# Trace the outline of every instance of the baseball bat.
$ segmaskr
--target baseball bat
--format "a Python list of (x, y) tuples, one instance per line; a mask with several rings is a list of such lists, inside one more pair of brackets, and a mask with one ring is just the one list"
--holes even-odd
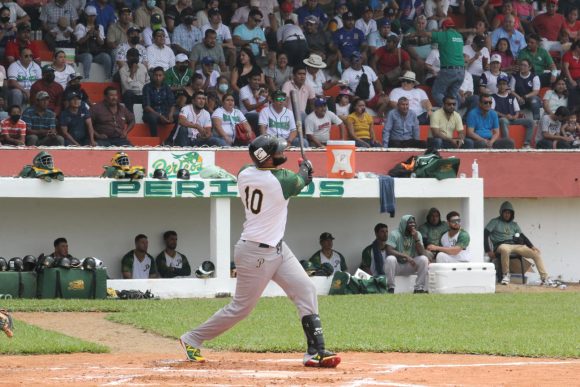
[(301, 156), (303, 160), (307, 160), (304, 153), (303, 138), (303, 132), (301, 118), (299, 112), (296, 94), (295, 90), (290, 91), (290, 96), (293, 113), (295, 119), (298, 135), (300, 142), (300, 146)]

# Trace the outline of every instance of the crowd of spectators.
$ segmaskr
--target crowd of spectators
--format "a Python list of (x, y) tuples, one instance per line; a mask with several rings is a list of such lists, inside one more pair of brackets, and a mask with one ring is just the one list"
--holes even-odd
[[(159, 135), (159, 125), (175, 126), (164, 144), (180, 146), (239, 146), (245, 144), (235, 137), (238, 124), (258, 135), (267, 132), (284, 138), (292, 145), (297, 145), (295, 116), (307, 129), (304, 146), (321, 147), (329, 140), (332, 126), (338, 126), (342, 136), (362, 147), (445, 147), (511, 148), (510, 125), (525, 126), (524, 148), (536, 143), (545, 148), (577, 148), (580, 133), (575, 123), (580, 92), (580, 23), (578, 16), (580, 1), (406, 0), (241, 0), (237, 1), (201, 0), (27, 0), (1, 1), (0, 12), (1, 143), (9, 145), (33, 145), (130, 146), (129, 133), (140, 115), (154, 137)], [(95, 62), (101, 66), (105, 81), (117, 82), (118, 87), (106, 88), (102, 101), (91, 101), (81, 84), (92, 76)], [(40, 61), (40, 36), (54, 55), (52, 64)], [(430, 125), (429, 141), (419, 140), (415, 125)], [(374, 126), (384, 122), (382, 143), (375, 138)], [(289, 93), (296, 92), (298, 113), (294, 114)], [(558, 120), (561, 131), (554, 133), (553, 126), (541, 122)], [(434, 114), (445, 107), (445, 100), (450, 107), (444, 113)], [(542, 87), (550, 89), (540, 96)], [(456, 131), (462, 132), (457, 142)]]

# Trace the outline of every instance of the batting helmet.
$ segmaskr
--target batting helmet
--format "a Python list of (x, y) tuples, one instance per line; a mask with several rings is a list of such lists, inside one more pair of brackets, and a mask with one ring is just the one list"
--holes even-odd
[(308, 275), (311, 276), (315, 274), (316, 268), (309, 260), (301, 260), (300, 263)]
[(19, 257), (15, 257), (10, 259), (8, 265), (9, 265), (9, 269), (12, 271), (20, 272), (23, 271), (23, 262), (21, 258)]
[(63, 257), (58, 260), (57, 265), (59, 267), (69, 269), (71, 268), (71, 261), (70, 259), (66, 257)]
[(8, 271), (8, 264), (5, 258), (1, 257), (0, 258), (0, 272)]
[(95, 258), (91, 257), (87, 257), (83, 260), (82, 265), (83, 269), (91, 271), (96, 269), (97, 266)]
[(37, 271), (42, 271), (45, 269), (51, 268), (55, 266), (55, 261), (54, 257), (50, 255), (48, 256), (41, 255), (38, 259)]
[(179, 169), (176, 176), (178, 180), (179, 179), (186, 180), (190, 180), (190, 173), (187, 169), (181, 168), (183, 169)]
[(167, 180), (168, 178), (165, 170), (163, 169), (155, 169), (154, 173), (153, 174), (153, 178), (163, 180)]
[(199, 278), (207, 278), (212, 277), (215, 270), (215, 266), (214, 265), (211, 261), (207, 260), (206, 260), (199, 266), (195, 273), (196, 277)]
[(286, 149), (287, 145), (286, 140), (279, 138), (273, 136), (268, 134), (264, 134), (256, 138), (249, 146), (249, 153), (254, 163), (258, 166), (262, 165), (263, 163), (275, 154), (282, 152)]
[(35, 268), (37, 264), (37, 258), (31, 255), (26, 255), (23, 259), (23, 270), (26, 271), (33, 271)]
[(71, 258), (70, 259), (70, 264), (71, 268), (81, 268), (81, 261), (77, 258), (73, 257)]

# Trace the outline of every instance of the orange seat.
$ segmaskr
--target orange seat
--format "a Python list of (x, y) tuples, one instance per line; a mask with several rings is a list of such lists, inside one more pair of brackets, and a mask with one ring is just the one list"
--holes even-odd
[(461, 14), (454, 14), (450, 12), (449, 14), (448, 12), (448, 17), (452, 19), (454, 21), (456, 28), (465, 28), (465, 15)]
[(81, 87), (87, 94), (91, 103), (96, 103), (102, 101), (104, 97), (104, 91), (107, 87), (111, 86), (115, 87), (118, 91), (119, 95), (119, 102), (121, 98), (121, 90), (119, 84), (114, 82), (82, 82)]
[(373, 127), (375, 137), (375, 141), (380, 144), (384, 143), (383, 142), (383, 134), (382, 134), (384, 126), (383, 124), (375, 124)]
[(54, 54), (48, 47), (44, 40), (39, 40), (34, 43), (39, 47), (40, 51), (40, 57), (41, 61), (48, 61), (52, 62), (54, 59)]
[(550, 87), (542, 87), (539, 92), (538, 96), (539, 96), (542, 100), (544, 96), (549, 89), (550, 91)]
[(431, 89), (432, 88), (426, 85), (421, 84), (416, 86), (418, 87), (416, 88), (422, 89), (427, 95), (432, 105), (435, 105), (435, 102), (432, 96)]
[(336, 98), (338, 95), (340, 91), (340, 86), (338, 85), (336, 85), (324, 91), (324, 95), (327, 97), (331, 97)]
[(521, 149), (523, 146), (525, 138), (526, 130), (524, 126), (522, 125), (509, 125), (509, 134), (510, 138), (514, 141), (515, 147), (517, 149)]
[(430, 130), (430, 126), (428, 125), (420, 125), (420, 140), (426, 141), (428, 139)]
[(133, 128), (129, 133), (128, 136), (129, 138), (134, 137), (150, 137), (150, 130), (146, 123), (136, 123)]
[(340, 129), (338, 125), (332, 125), (330, 131), (330, 137), (329, 135), (330, 140), (344, 140), (343, 136), (341, 136)]
[(175, 125), (176, 124), (168, 124), (166, 125), (162, 125), (158, 126), (158, 133), (159, 137), (162, 142), (166, 140), (168, 138), (172, 131)]

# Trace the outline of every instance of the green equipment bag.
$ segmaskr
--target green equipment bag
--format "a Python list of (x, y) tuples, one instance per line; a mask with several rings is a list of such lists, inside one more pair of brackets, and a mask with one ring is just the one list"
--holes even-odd
[(38, 282), (38, 297), (43, 299), (50, 298), (79, 299), (103, 299), (107, 297), (106, 288), (106, 283), (107, 277), (105, 269), (97, 269), (92, 271), (77, 269), (52, 268), (43, 270), (39, 275)]
[(334, 274), (329, 292), (329, 295), (337, 295), (352, 294), (348, 286), (351, 279), (352, 278), (349, 273), (345, 272), (338, 271), (334, 273)]
[(352, 276), (346, 272), (335, 272), (330, 289), (329, 295), (360, 294), (370, 294), (387, 293), (387, 284), (385, 276), (379, 276), (368, 279), (362, 279)]
[(426, 154), (426, 155), (417, 156), (415, 172), (417, 178), (435, 178), (439, 180), (450, 178), (456, 178), (458, 173), (460, 162), (460, 158), (451, 157), (443, 160), (438, 154)]
[(37, 274), (34, 272), (8, 272), (0, 272), (0, 299), (11, 298), (35, 298), (37, 289)]

